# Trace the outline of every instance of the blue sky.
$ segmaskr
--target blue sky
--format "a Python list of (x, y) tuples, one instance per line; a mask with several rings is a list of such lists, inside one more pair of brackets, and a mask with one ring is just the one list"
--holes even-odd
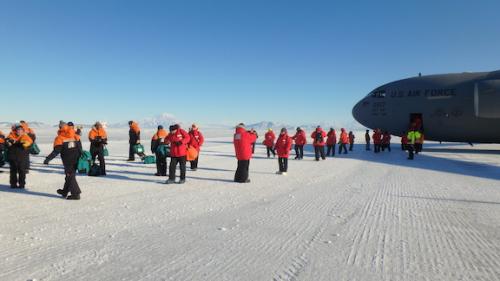
[(305, 123), (321, 121), (348, 121), (352, 119), (351, 110), (356, 101), (380, 84), (418, 74), (499, 70), (500, 30), (500, 1), (243, 1), (56, 1), (0, 1), (0, 122), (24, 119), (54, 122), (61, 119), (88, 122), (99, 120), (114, 122), (147, 117), (168, 111), (181, 120), (230, 124), (241, 121), (252, 122), (267, 120), (289, 123)]

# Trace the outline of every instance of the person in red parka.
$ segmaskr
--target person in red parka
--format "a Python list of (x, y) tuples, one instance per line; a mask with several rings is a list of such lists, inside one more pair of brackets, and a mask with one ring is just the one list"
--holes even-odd
[(311, 138), (313, 139), (313, 144), (315, 151), (315, 157), (316, 161), (319, 161), (320, 155), (323, 160), (325, 160), (326, 159), (324, 150), (326, 133), (321, 127), (322, 126), (317, 126), (316, 130), (311, 134)]
[(391, 139), (391, 134), (387, 131), (385, 131), (382, 136), (382, 140), (381, 145), (382, 151), (385, 151), (386, 148), (390, 153), (391, 151), (390, 143)]
[(382, 135), (379, 129), (375, 129), (373, 134), (372, 136), (374, 147), (374, 151), (375, 153), (379, 153), (380, 151), (382, 139)]
[(276, 173), (278, 174), (285, 175), (287, 174), (288, 166), (288, 159), (292, 144), (293, 140), (290, 136), (288, 136), (287, 130), (286, 128), (282, 128), (279, 136), (276, 142), (275, 148), (278, 155), (279, 169), (280, 170)]
[(331, 156), (329, 155), (335, 156), (335, 145), (337, 141), (337, 138), (335, 130), (332, 128), (331, 127), (327, 135), (327, 142), (326, 140), (327, 147), (327, 151), (326, 156)]
[(276, 155), (274, 147), (274, 143), (276, 138), (274, 133), (272, 129), (270, 128), (269, 128), (265, 135), (263, 143), (266, 147), (267, 153), (267, 157), (270, 158), (270, 154), (272, 153), (274, 158)]
[(296, 155), (295, 159), (302, 160), (303, 158), (304, 152), (304, 146), (307, 142), (306, 134), (304, 130), (297, 126), (296, 133), (292, 138), (295, 142), (295, 147), (294, 145)]
[(235, 182), (242, 183), (246, 183), (250, 182), (249, 175), (249, 168), (250, 160), (252, 157), (252, 143), (256, 141), (256, 135), (247, 131), (244, 124), (240, 123), (235, 129), (235, 133), (233, 137), (233, 145), (234, 143), (236, 157), (238, 161), (237, 168), (234, 179)]
[(169, 178), (165, 183), (170, 184), (175, 183), (175, 174), (177, 165), (179, 162), (180, 168), (180, 179), (179, 184), (185, 183), (186, 171), (186, 165), (187, 145), (190, 141), (190, 136), (186, 131), (181, 128), (179, 124), (177, 124), (172, 127), (173, 131), (167, 137), (167, 139), (170, 144), (171, 148), (170, 152), (171, 158), (169, 169)]
[(349, 137), (345, 129), (343, 128), (341, 128), (341, 131), (339, 143), (339, 149), (338, 154), (341, 154), (342, 152), (342, 150), (344, 150), (344, 154), (347, 154), (347, 145), (349, 142)]
[(192, 171), (196, 171), (198, 167), (198, 163), (200, 151), (202, 146), (204, 142), (204, 137), (202, 133), (200, 132), (198, 127), (196, 124), (192, 124), (191, 128), (189, 132), (190, 138), (189, 146), (195, 148), (198, 152), (198, 154), (196, 159), (192, 161), (190, 161)]
[(408, 140), (407, 134), (409, 133), (405, 131), (403, 134), (403, 136), (401, 138), (401, 147), (402, 151), (406, 151), (407, 150)]

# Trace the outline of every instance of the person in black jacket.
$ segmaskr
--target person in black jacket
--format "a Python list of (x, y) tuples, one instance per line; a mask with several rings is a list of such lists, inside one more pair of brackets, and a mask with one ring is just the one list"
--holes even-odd
[[(65, 181), (63, 190), (58, 188), (57, 193), (69, 200), (79, 200), (81, 192), (80, 188), (76, 180), (76, 174), (78, 161), (82, 153), (82, 147), (80, 138), (73, 129), (66, 125), (61, 130), (61, 132), (56, 140), (54, 149), (60, 151), (65, 173)], [(67, 195), (71, 193), (70, 197)]]
[(6, 142), (8, 149), (8, 157), (10, 168), (10, 184), (11, 188), (25, 188), (25, 182), (28, 166), (27, 161), (29, 154), (29, 149), (33, 143), (32, 139), (28, 135), (25, 130), (21, 125), (14, 126), (12, 131), (7, 138)]
[(127, 161), (135, 161), (135, 155), (134, 146), (138, 144), (140, 144), (140, 129), (137, 123), (133, 121), (129, 121), (129, 157)]
[[(90, 151), (92, 159), (92, 163), (95, 163), (96, 157), (99, 161), (100, 175), (106, 175), (106, 170), (104, 152), (105, 146), (107, 143), (107, 134), (105, 130), (100, 122), (96, 122), (92, 129), (90, 130), (89, 135), (90, 147)], [(79, 135), (77, 130), (75, 134)]]

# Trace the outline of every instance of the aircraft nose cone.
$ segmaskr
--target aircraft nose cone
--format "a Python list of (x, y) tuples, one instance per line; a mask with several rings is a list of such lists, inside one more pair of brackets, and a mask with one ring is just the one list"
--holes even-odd
[(362, 99), (354, 106), (352, 110), (352, 114), (355, 120), (359, 122), (361, 124), (369, 127), (367, 123), (368, 123), (368, 118), (369, 102), (364, 99)]

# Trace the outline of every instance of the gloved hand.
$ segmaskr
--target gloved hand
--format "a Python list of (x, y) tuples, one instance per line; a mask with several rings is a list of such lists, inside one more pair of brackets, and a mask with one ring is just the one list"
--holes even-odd
[(140, 140), (138, 140), (137, 139), (136, 144), (140, 144)]

